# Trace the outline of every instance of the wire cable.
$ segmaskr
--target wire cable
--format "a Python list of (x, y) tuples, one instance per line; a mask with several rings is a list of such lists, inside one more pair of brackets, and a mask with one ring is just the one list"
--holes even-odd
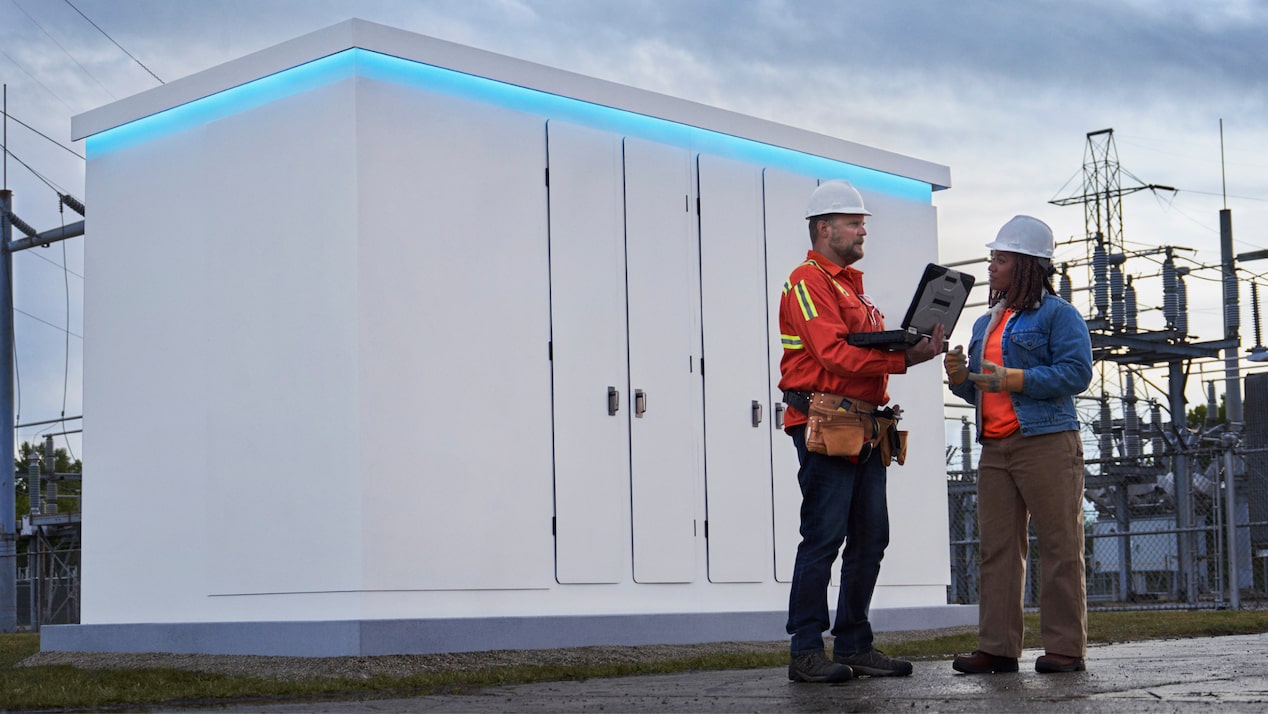
[[(71, 304), (69, 286), (69, 270), (63, 270), (66, 326), (64, 348), (64, 367), (62, 405), (60, 416), (65, 420), (69, 385), (70, 336)], [(70, 441), (69, 435), (63, 434), (68, 454), (73, 460), (74, 454)], [(59, 202), (59, 211), (63, 232), (65, 229), (65, 220), (63, 203)], [(66, 242), (61, 240), (61, 247), (64, 267), (67, 263)], [(63, 432), (66, 426), (62, 421)]]
[(15, 160), (30, 172), (43, 183), (60, 196), (66, 192), (56, 185), (49, 179), (36, 170), (7, 148), (5, 144), (0, 144), (0, 151)]
[(165, 82), (139, 60), (124, 48), (69, 0), (64, 0), (68, 6), (69, 6), (116, 46), (157, 81), (161, 84), (165, 84)]
[(45, 90), (59, 102), (69, 110), (73, 112), (73, 110), (67, 102), (60, 96), (29, 71), (10, 54), (0, 48), (0, 54), (5, 57), (29, 78)]
[(71, 154), (82, 160), (86, 160), (85, 156), (62, 144), (43, 133), (9, 113), (0, 110), (0, 116), (6, 117), (41, 137), (54, 144)]
[(32, 23), (88, 76), (113, 99), (117, 99), (102, 82), (85, 67), (55, 38), (28, 12), (15, 0), (11, 0), (11, 3), (21, 11)]
[(21, 309), (15, 307), (13, 312), (21, 314), (31, 319), (65, 333), (78, 339), (83, 339), (83, 336), (73, 332), (65, 327), (53, 323)]

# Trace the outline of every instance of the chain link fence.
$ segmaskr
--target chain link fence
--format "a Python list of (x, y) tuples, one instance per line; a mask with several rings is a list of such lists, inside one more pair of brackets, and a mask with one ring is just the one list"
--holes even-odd
[[(1247, 377), (1245, 423), (1239, 434), (1221, 424), (1176, 430), (1163, 425), (1155, 404), (1148, 424), (1132, 425), (1129, 408), (1126, 418), (1110, 419), (1106, 398), (1100, 398), (1085, 427), (1085, 559), (1089, 608), (1218, 608), (1268, 604), (1268, 373)], [(979, 602), (975, 429), (967, 416), (959, 419), (959, 445), (947, 447), (951, 572), (948, 602), (962, 604)], [(1025, 595), (1026, 607), (1038, 607), (1038, 560), (1032, 528)]]

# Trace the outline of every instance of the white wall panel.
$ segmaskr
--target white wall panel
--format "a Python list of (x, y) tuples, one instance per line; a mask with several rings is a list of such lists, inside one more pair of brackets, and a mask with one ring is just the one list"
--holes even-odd
[[(548, 125), (550, 233), (556, 536), (556, 577), (560, 583), (615, 583), (627, 579), (630, 573), (629, 498), (629, 438), (631, 403), (628, 390), (628, 350), (625, 289), (625, 257), (622, 147), (621, 136), (552, 120)], [(609, 411), (608, 388), (616, 390), (616, 412)]]
[[(908, 457), (904, 465), (893, 464), (888, 471), (888, 491), (891, 525), (891, 540), (880, 575), (880, 585), (948, 584), (950, 571), (949, 548), (929, 548), (930, 539), (949, 532), (946, 498), (945, 430), (941, 406), (946, 394), (940, 358), (910, 368), (906, 374), (891, 376), (889, 383), (890, 402), (905, 407), (900, 427), (909, 431)], [(864, 201), (874, 215), (869, 217), (864, 259), (858, 265), (864, 272), (867, 291), (884, 314), (887, 328), (899, 326), (926, 264), (938, 261), (936, 207), (914, 203), (888, 195), (864, 191)], [(970, 322), (981, 313), (968, 309), (960, 320)]]
[[(805, 260), (810, 243), (804, 212), (810, 196), (818, 183), (815, 178), (767, 168), (763, 173), (765, 214), (764, 219), (766, 258), (766, 301), (770, 374), (769, 383), (771, 403), (776, 405), (782, 401), (782, 392), (778, 389), (782, 352), (778, 316), (783, 285), (794, 268)], [(782, 582), (790, 582), (799, 540), (801, 496), (797, 478), (799, 464), (792, 440), (773, 419), (768, 420), (772, 457), (772, 480), (776, 579)]]
[(211, 123), (207, 130), (206, 197), (234, 196), (233, 201), (198, 218), (207, 225), (207, 261), (200, 269), (213, 287), (203, 308), (205, 333), (211, 357), (200, 377), (207, 420), (203, 439), (221, 446), (208, 452), (208, 538), (213, 544), (207, 589), (214, 594), (348, 590), (360, 587), (360, 538), (349, 536), (347, 527), (360, 521), (359, 487), (348, 475), (356, 470), (356, 281), (349, 266), (356, 263), (355, 212), (346, 209), (355, 171), (355, 148), (340, 139), (352, 133), (355, 122), (354, 82), (345, 81)]
[(541, 588), (553, 583), (550, 402), (545, 120), (493, 105), (362, 79), (358, 94), (358, 283), (361, 322), (359, 376), (365, 589)]
[[(198, 305), (205, 305), (211, 289), (204, 270), (208, 253), (206, 225), (182, 219), (204, 209), (205, 130), (201, 127), (96, 160), (87, 175), (85, 201), (94, 207), (84, 247), (89, 280), (85, 281), (84, 416), (88, 425), (83, 438), (86, 466), (83, 490), (82, 622), (166, 621), (202, 614), (209, 549), (204, 505), (209, 455), (201, 379), (213, 357), (206, 354), (208, 339)], [(137, 196), (144, 196), (149, 210), (138, 210)], [(166, 508), (172, 499), (185, 507)]]
[(643, 393), (646, 412), (631, 419), (632, 515), (634, 578), (638, 583), (690, 582), (696, 578), (697, 537), (699, 533), (700, 441), (699, 321), (698, 262), (692, 206), (691, 156), (685, 149), (638, 139), (625, 139), (626, 240), (629, 308), (631, 408)]
[(705, 471), (708, 536), (708, 573), (712, 582), (759, 582), (773, 578), (770, 432), (765, 420), (769, 415), (768, 331), (766, 327), (765, 267), (761, 170), (757, 166), (701, 154), (698, 159), (700, 210), (701, 319), (704, 351)]

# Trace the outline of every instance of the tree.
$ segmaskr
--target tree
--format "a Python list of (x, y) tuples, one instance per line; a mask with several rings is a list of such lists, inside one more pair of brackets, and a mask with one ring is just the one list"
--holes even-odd
[(1187, 425), (1192, 429), (1198, 429), (1224, 423), (1226, 422), (1226, 412), (1224, 395), (1220, 395), (1220, 401), (1215, 418), (1208, 420), (1208, 408), (1206, 404), (1199, 404), (1195, 406), (1187, 412), (1186, 417)]

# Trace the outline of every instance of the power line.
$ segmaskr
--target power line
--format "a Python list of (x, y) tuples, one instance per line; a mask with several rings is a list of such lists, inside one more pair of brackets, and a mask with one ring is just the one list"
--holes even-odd
[(82, 335), (75, 333), (67, 328), (53, 323), (21, 309), (15, 307), (13, 312), (21, 314), (31, 319), (48, 326), (60, 332), (65, 333), (68, 337), (72, 336), (80, 340), (84, 339)]
[(2, 55), (34, 82), (40, 86), (64, 106), (71, 111), (70, 105), (48, 86), (35, 76), (20, 63), (14, 57), (0, 47), (0, 55)]
[(117, 98), (84, 66), (32, 16), (15, 0), (11, 0), (12, 4), (16, 7), (47, 37), (69, 58), (86, 74), (113, 99)]
[(152, 76), (157, 81), (161, 84), (166, 84), (159, 77), (129, 52), (124, 48), (69, 0), (63, 0), (73, 9), (90, 24), (135, 62), (139, 66)]
[(4, 116), (52, 143), (82, 160), (86, 160), (86, 157), (55, 140), (31, 126), (27, 124), (11, 114), (0, 110), (0, 116)]
[(67, 193), (43, 175), (32, 167), (11, 151), (8, 149), (7, 145), (0, 144), (0, 150), (6, 155), (11, 157), (33, 174), (37, 178), (56, 193), (60, 195)]

